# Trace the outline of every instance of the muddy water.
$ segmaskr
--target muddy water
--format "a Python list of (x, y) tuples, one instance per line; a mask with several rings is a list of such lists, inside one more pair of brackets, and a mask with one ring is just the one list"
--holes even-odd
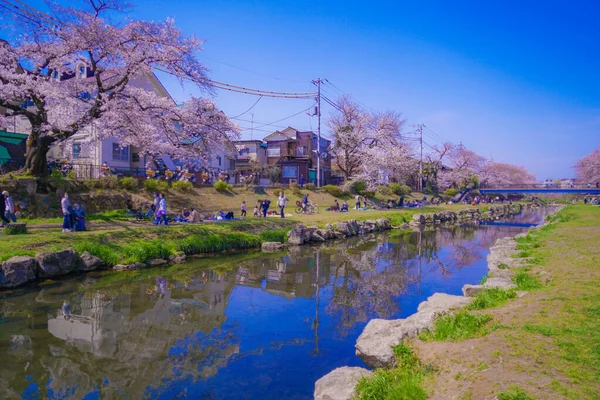
[(532, 210), (508, 220), (519, 225), (470, 225), (427, 232), (393, 232), (336, 242), (320, 247), (295, 248), (277, 255), (246, 254), (225, 258), (200, 259), (189, 265), (138, 272), (100, 273), (77, 276), (0, 295), (0, 399), (190, 398), (195, 399), (310, 399), (317, 379), (340, 365), (364, 366), (354, 354), (355, 341), (370, 318), (402, 318), (414, 313), (419, 303), (435, 292), (459, 294), (464, 283), (478, 283), (487, 271), (485, 256), (496, 238), (514, 235), (543, 220), (547, 210)]

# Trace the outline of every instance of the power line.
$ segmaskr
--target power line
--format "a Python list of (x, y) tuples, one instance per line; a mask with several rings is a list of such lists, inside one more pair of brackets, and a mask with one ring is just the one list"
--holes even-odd
[(269, 126), (288, 119), (298, 115), (307, 111), (314, 107), (315, 104), (314, 104), (309, 107), (303, 110), (291, 115), (281, 119), (271, 122), (272, 123), (258, 125), (258, 128), (266, 126)]
[(200, 54), (200, 56), (212, 61), (234, 68), (251, 73), (262, 76), (281, 81), (298, 82), (308, 83), (307, 81), (301, 80), (296, 80), (281, 78), (269, 75), (255, 71), (242, 67), (215, 59), (204, 54)]
[(239, 117), (247, 113), (253, 109), (263, 97), (262, 96), (257, 99), (257, 100), (251, 107), (242, 113), (234, 117), (229, 118), (231, 119), (234, 119)]

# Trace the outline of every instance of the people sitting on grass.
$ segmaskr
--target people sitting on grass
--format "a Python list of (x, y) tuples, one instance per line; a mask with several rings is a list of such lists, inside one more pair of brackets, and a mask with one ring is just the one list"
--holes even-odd
[(187, 223), (187, 222), (191, 222), (191, 211), (186, 208), (184, 208), (177, 216), (175, 219), (176, 222)]
[(202, 221), (202, 217), (201, 216), (194, 208), (191, 209), (190, 218), (192, 223), (197, 223)]
[(340, 211), (343, 212), (347, 212), (349, 211), (349, 207), (347, 202), (345, 199), (344, 202), (342, 204)]
[(330, 208), (329, 206), (328, 211), (340, 212), (340, 207), (339, 203), (337, 199), (336, 200), (335, 198), (334, 203)]
[(73, 211), (75, 221), (74, 226), (74, 230), (77, 231), (85, 231), (86, 229), (86, 216), (82, 206), (78, 203), (75, 203), (73, 207), (74, 211), (74, 213)]

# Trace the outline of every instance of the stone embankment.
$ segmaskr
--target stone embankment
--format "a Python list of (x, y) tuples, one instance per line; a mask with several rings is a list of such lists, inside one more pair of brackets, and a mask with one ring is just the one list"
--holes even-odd
[(288, 233), (288, 245), (302, 245), (312, 243), (318, 243), (334, 239), (341, 239), (369, 233), (383, 231), (392, 229), (390, 219), (382, 218), (377, 220), (368, 220), (361, 222), (355, 220), (351, 220), (328, 224), (323, 228), (319, 228), (315, 226), (298, 225)]
[[(37, 254), (35, 257), (25, 256), (19, 256), (13, 257), (0, 264), (0, 289), (8, 289), (17, 287), (38, 280), (44, 280), (61, 276), (76, 272), (85, 272), (110, 268), (99, 258), (87, 252), (83, 252), (80, 256), (74, 249), (70, 248), (56, 252), (45, 252)], [(181, 255), (171, 256), (169, 260), (151, 260), (146, 263), (138, 263), (127, 265), (115, 265), (112, 269), (116, 271), (140, 269), (158, 265), (179, 264), (186, 262), (186, 255)]]
[[(512, 289), (517, 287), (512, 280), (513, 273), (511, 269), (527, 265), (527, 259), (512, 258), (517, 252), (517, 239), (527, 234), (521, 234), (514, 237), (509, 237), (498, 239), (487, 256), (488, 268), (488, 278), (483, 285), (463, 285), (463, 296), (457, 296), (440, 293), (435, 293), (418, 306), (417, 313), (407, 318), (394, 320), (374, 319), (369, 322), (357, 340), (355, 347), (357, 355), (371, 368), (389, 368), (394, 367), (396, 360), (394, 354), (393, 347), (399, 345), (404, 339), (417, 336), (419, 332), (432, 328), (437, 317), (468, 305), (476, 294), (485, 289), (492, 288)], [(354, 388), (362, 376), (368, 376), (368, 370), (357, 371), (355, 368), (341, 367), (322, 377), (316, 382), (314, 396), (315, 400), (349, 400), (354, 398)], [(423, 219), (415, 215), (415, 220), (420, 226)], [(335, 387), (337, 394), (333, 395), (331, 390), (325, 386)], [(517, 296), (521, 297), (528, 292), (517, 292)], [(435, 219), (424, 216), (426, 221)], [(544, 225), (538, 225), (535, 229), (539, 229)]]
[(532, 204), (528, 203), (526, 204), (515, 204), (511, 205), (507, 204), (493, 205), (489, 206), (485, 212), (478, 208), (467, 208), (456, 212), (450, 211), (443, 211), (438, 213), (420, 214), (415, 214), (409, 224), (412, 227), (416, 227), (439, 224), (458, 224), (470, 222), (480, 222), (492, 221), (507, 217), (515, 214), (519, 214), (522, 210), (531, 208)]

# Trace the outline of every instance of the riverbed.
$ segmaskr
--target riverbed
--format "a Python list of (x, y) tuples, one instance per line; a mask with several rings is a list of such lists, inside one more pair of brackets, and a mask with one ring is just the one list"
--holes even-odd
[(311, 399), (316, 379), (341, 366), (364, 366), (354, 352), (354, 343), (371, 318), (404, 318), (416, 312), (418, 304), (435, 292), (460, 294), (463, 284), (477, 284), (487, 272), (486, 255), (497, 238), (515, 235), (540, 222), (550, 210), (533, 209), (494, 225), (471, 224), (422, 232), (396, 231), (331, 242), (319, 247), (297, 247), (272, 255), (253, 253), (224, 257), (207, 257), (186, 265), (135, 272), (77, 275), (0, 295), (0, 398), (97, 399), (101, 398), (280, 399)]

